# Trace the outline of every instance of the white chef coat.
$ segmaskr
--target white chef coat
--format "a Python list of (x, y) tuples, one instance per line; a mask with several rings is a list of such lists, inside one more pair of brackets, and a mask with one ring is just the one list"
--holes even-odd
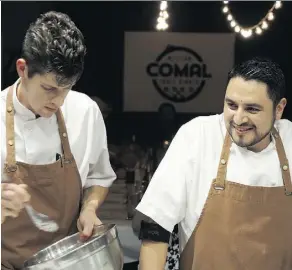
[[(176, 224), (179, 224), (180, 238), (180, 249), (182, 251), (187, 241), (190, 237), (197, 223), (208, 195), (212, 180), (216, 177), (222, 148), (226, 130), (223, 114), (218, 115), (198, 117), (183, 125), (178, 132), (172, 142), (166, 154), (155, 173), (140, 203), (137, 207), (137, 210), (148, 216), (168, 231), (171, 232)], [(267, 148), (259, 153), (255, 153), (244, 148), (240, 147), (233, 143), (231, 147), (230, 155), (227, 170), (227, 180), (251, 186), (263, 186), (267, 187), (278, 186), (283, 186), (280, 164), (277, 154), (274, 141), (272, 141)], [(292, 122), (285, 120), (276, 121), (275, 126), (279, 132), (282, 139), (290, 167), (292, 167)]]
[[(70, 90), (61, 109), (63, 113), (70, 145), (72, 153), (76, 161), (81, 178), (83, 187), (87, 188), (94, 185), (99, 185), (105, 187), (111, 186), (116, 177), (109, 161), (109, 155), (107, 145), (107, 139), (104, 121), (100, 110), (95, 102), (85, 94)], [(33, 113), (21, 104), (16, 95), (16, 87), (18, 81), (13, 85), (13, 102), (15, 110), (15, 115), (14, 119), (15, 125), (15, 137), (16, 159), (18, 161), (36, 165), (52, 163), (56, 161), (56, 153), (61, 154), (61, 145), (56, 116), (56, 114), (49, 118), (37, 117)], [(5, 126), (6, 120), (6, 101), (8, 89), (1, 92), (1, 167), (2, 171), (6, 157), (6, 130)]]

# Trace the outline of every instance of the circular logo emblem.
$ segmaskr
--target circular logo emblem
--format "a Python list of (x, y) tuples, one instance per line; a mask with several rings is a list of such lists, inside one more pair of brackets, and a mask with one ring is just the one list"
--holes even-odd
[(207, 66), (203, 61), (202, 57), (192, 50), (190, 48), (173, 46), (169, 46), (157, 57), (156, 61), (149, 63), (146, 68), (147, 75), (152, 78), (152, 82), (156, 90), (165, 98), (173, 102), (186, 102), (195, 98), (202, 90), (207, 80), (213, 76), (209, 72), (208, 74)]

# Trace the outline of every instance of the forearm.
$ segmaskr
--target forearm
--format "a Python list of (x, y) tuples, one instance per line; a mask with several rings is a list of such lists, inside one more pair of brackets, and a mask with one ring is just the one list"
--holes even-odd
[(161, 242), (143, 241), (141, 247), (139, 263), (139, 269), (142, 270), (164, 270), (167, 256), (168, 244), (166, 243)]
[(84, 190), (84, 194), (82, 204), (82, 209), (87, 208), (93, 209), (95, 211), (102, 205), (107, 196), (109, 190), (110, 189), (105, 187), (99, 186), (93, 186)]

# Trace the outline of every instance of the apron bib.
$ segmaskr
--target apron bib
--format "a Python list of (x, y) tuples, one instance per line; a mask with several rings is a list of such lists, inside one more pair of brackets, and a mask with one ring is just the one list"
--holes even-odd
[(275, 139), (277, 151), (281, 167), (284, 186), (278, 187), (260, 187), (243, 185), (226, 180), (226, 170), (230, 151), (231, 139), (228, 132), (225, 138), (216, 179), (212, 183), (204, 208), (197, 224), (181, 256), (180, 269), (185, 270), (292, 270), (292, 186), (288, 162), (282, 142), (277, 130), (273, 128), (272, 135)]
[(29, 259), (35, 253), (57, 241), (77, 231), (76, 223), (79, 215), (82, 192), (81, 180), (75, 160), (71, 152), (64, 119), (60, 108), (56, 114), (63, 153), (59, 160), (54, 163), (45, 165), (32, 165), (16, 161), (15, 152), (14, 116), (13, 97), (13, 87), (10, 87), (7, 97), (6, 106), (6, 139), (7, 155), (4, 169), (4, 173), (15, 183), (20, 184), (22, 182), (28, 186), (28, 191), (31, 196), (31, 205), (35, 210), (48, 216), (57, 222), (59, 226), (59, 231), (52, 233), (38, 230), (32, 222), (25, 210), (21, 211), (20, 215), (16, 218), (7, 217), (5, 222), (1, 225), (2, 240), (1, 257), (1, 269), (21, 269), (25, 260)]

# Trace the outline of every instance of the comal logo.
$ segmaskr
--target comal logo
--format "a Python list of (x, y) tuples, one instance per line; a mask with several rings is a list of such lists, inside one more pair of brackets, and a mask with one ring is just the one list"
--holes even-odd
[(152, 79), (153, 85), (160, 94), (167, 99), (174, 102), (186, 102), (191, 100), (197, 96), (203, 89), (207, 79), (211, 78), (212, 76), (208, 71), (208, 69), (201, 56), (191, 49), (186, 47), (169, 46), (157, 57), (156, 61), (149, 63), (146, 68), (146, 72)]

